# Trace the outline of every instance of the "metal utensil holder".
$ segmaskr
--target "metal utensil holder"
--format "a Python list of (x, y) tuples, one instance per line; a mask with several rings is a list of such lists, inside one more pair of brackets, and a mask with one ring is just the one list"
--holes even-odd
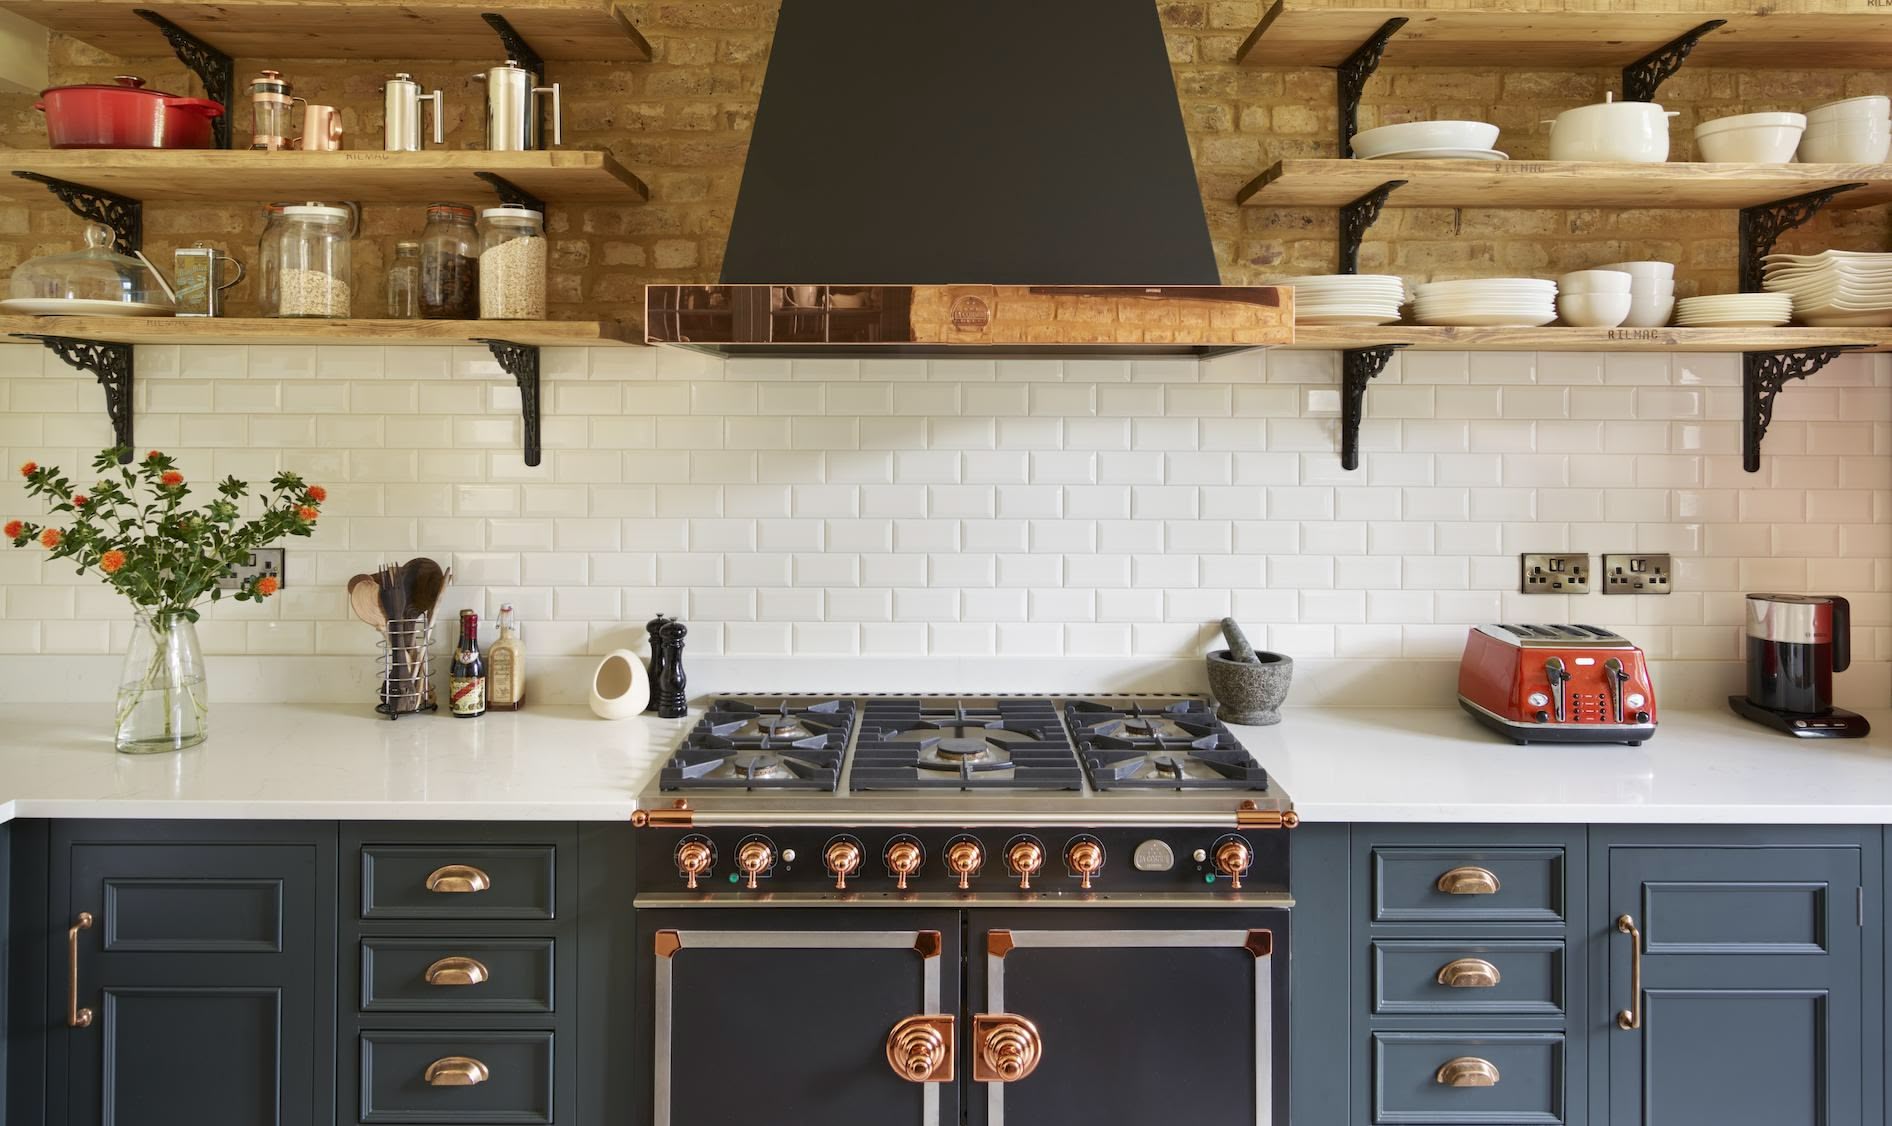
[(375, 710), (393, 720), (403, 715), (437, 711), (431, 676), (431, 657), (433, 624), (425, 614), (416, 618), (391, 620), (377, 646), (380, 650), (381, 681)]

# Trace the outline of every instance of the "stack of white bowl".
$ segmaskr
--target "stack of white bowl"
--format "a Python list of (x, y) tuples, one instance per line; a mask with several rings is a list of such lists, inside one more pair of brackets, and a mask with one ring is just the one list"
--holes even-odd
[(1467, 159), (1497, 161), (1508, 159), (1506, 154), (1493, 148), (1500, 132), (1498, 125), (1474, 121), (1439, 120), (1394, 124), (1361, 131), (1351, 139), (1352, 157), (1365, 160), (1388, 159)]
[(1791, 297), (1793, 314), (1801, 323), (1816, 327), (1892, 327), (1892, 254), (1828, 250), (1814, 255), (1771, 254), (1763, 260), (1764, 290)]
[(1557, 309), (1561, 320), (1568, 326), (1590, 328), (1615, 328), (1624, 322), (1632, 306), (1632, 275), (1626, 272), (1611, 270), (1585, 270), (1561, 275), (1558, 280)]
[(1677, 303), (1675, 322), (1678, 327), (1714, 328), (1759, 328), (1776, 327), (1787, 324), (1793, 313), (1792, 299), (1788, 294), (1766, 293), (1736, 293), (1680, 299)]
[(1843, 100), (1816, 107), (1807, 113), (1807, 127), (1799, 143), (1799, 160), (1803, 163), (1883, 163), (1892, 152), (1892, 97), (1874, 95)]
[(1597, 270), (1622, 272), (1631, 275), (1630, 289), (1631, 307), (1622, 325), (1629, 327), (1660, 327), (1668, 324), (1675, 307), (1674, 288), (1675, 264), (1661, 261), (1631, 261), (1605, 264)]
[(1554, 304), (1557, 288), (1553, 281), (1528, 278), (1490, 278), (1423, 283), (1415, 287), (1414, 318), (1420, 325), (1534, 327), (1550, 324), (1557, 316)]
[(1400, 319), (1400, 308), (1406, 298), (1403, 278), (1387, 275), (1322, 275), (1283, 279), (1281, 284), (1294, 286), (1295, 320), (1300, 325), (1370, 326), (1394, 323)]
[(1810, 120), (1806, 115), (1788, 112), (1764, 112), (1737, 115), (1704, 122), (1695, 127), (1697, 159), (1708, 162), (1783, 164), (1791, 162)]

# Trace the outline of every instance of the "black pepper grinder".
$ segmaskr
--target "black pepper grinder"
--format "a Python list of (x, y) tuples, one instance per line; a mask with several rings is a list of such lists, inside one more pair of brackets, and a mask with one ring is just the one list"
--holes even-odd
[(658, 711), (663, 698), (661, 694), (667, 663), (667, 643), (663, 635), (663, 628), (672, 620), (659, 613), (647, 623), (648, 644), (650, 656), (648, 674), (652, 690), (646, 712)]
[(683, 668), (682, 655), (687, 628), (682, 622), (673, 620), (664, 625), (661, 632), (667, 644), (662, 680), (659, 687), (658, 717), (663, 718), (682, 718), (688, 713), (688, 703), (685, 672)]

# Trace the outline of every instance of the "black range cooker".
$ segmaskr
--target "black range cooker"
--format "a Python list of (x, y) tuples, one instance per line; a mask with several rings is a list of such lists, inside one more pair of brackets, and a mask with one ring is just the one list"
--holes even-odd
[(1200, 697), (857, 697), (727, 697), (712, 701), (640, 801), (636, 899), (650, 1050), (638, 1063), (648, 1070), (652, 1126), (959, 1124), (1055, 1126), (1182, 1121), (1207, 1126), (1270, 1126), (1287, 1123), (1288, 834), (1297, 819), (1262, 767)]

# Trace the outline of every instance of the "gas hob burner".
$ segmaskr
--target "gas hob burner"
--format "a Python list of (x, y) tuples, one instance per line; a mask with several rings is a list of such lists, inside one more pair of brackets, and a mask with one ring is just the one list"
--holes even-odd
[(842, 761), (854, 725), (853, 701), (816, 698), (728, 698), (715, 700), (659, 774), (661, 790), (712, 789), (798, 789), (835, 791)]
[(1085, 768), (1094, 789), (1229, 789), (1266, 790), (1267, 774), (1200, 697), (1171, 701), (1128, 700), (1103, 702), (1087, 700), (1068, 701), (1065, 711)]
[(889, 698), (866, 701), (848, 781), (852, 790), (927, 789), (1081, 789), (1081, 776), (1074, 750), (1051, 701), (1044, 699)]

